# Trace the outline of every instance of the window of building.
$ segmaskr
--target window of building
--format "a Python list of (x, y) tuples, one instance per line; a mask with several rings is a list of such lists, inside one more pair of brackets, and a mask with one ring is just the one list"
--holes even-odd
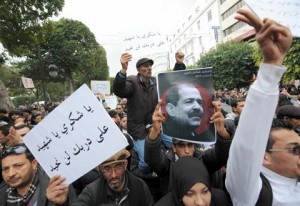
[(210, 9), (207, 13), (208, 21), (211, 21), (212, 19), (212, 14)]
[(198, 30), (201, 30), (201, 26), (200, 22), (201, 24), (200, 20), (198, 21), (197, 22), (197, 26)]
[(240, 0), (242, 1), (239, 1), (234, 5), (231, 7), (226, 11), (222, 14), (222, 20), (225, 20), (226, 19), (233, 14), (237, 12), (236, 11), (245, 5), (244, 1)]
[(247, 24), (245, 23), (240, 21), (238, 22), (224, 30), (224, 36), (227, 36), (241, 28), (245, 26)]

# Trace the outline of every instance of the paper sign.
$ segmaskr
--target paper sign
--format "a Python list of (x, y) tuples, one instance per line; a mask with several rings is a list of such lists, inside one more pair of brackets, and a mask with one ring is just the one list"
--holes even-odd
[(22, 83), (24, 87), (24, 88), (29, 89), (35, 88), (34, 87), (33, 80), (31, 78), (21, 77)]
[(113, 95), (109, 96), (106, 96), (105, 99), (106, 105), (112, 109), (115, 109), (118, 103), (118, 101), (117, 96)]
[(292, 34), (296, 37), (300, 37), (300, 21), (299, 23), (300, 15), (300, 1), (298, 0), (245, 0), (245, 1), (250, 8), (262, 19), (267, 17), (268, 18), (272, 19), (280, 23), (280, 24), (288, 26), (291, 30)]
[(91, 89), (94, 94), (99, 94), (101, 93), (106, 94), (110, 94), (110, 82), (108, 81), (98, 81), (92, 80), (91, 83)]
[(158, 73), (158, 86), (159, 98), (162, 99), (162, 105), (161, 110), (167, 120), (162, 124), (163, 134), (186, 141), (197, 143), (207, 143), (211, 144), (215, 143), (216, 139), (214, 124), (210, 123), (210, 118), (213, 114), (214, 110), (212, 103), (214, 93), (212, 77), (212, 68), (201, 68), (201, 69), (177, 71), (162, 73)]
[(168, 46), (167, 37), (158, 32), (148, 31), (150, 32), (125, 34), (121, 37), (122, 39), (122, 43), (123, 51), (132, 54), (133, 58), (138, 58), (131, 61), (136, 62), (139, 58), (144, 57), (151, 54), (168, 52), (169, 50)]
[(74, 93), (62, 103), (57, 108), (47, 115), (45, 119), (32, 129), (24, 138), (24, 142), (46, 172), (49, 177), (59, 174), (66, 177), (66, 182), (70, 184), (77, 179), (104, 161), (123, 148), (127, 146), (127, 140), (105, 110), (102, 105), (88, 87), (87, 85), (83, 85)]

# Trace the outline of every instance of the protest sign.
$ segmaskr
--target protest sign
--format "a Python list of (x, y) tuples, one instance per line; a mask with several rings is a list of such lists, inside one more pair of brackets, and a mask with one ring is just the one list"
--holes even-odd
[(31, 130), (24, 138), (24, 142), (46, 172), (49, 177), (59, 174), (66, 177), (66, 181), (68, 185), (104, 161), (123, 148), (127, 146), (127, 140), (105, 110), (102, 105), (87, 86), (83, 85), (74, 93), (69, 97), (54, 110), (46, 116), (46, 118)]
[(177, 71), (163, 73), (159, 73), (157, 78), (158, 86), (159, 98), (162, 99), (162, 105), (161, 110), (167, 120), (162, 124), (163, 134), (186, 141), (197, 143), (215, 143), (216, 138), (214, 125), (210, 123), (210, 118), (213, 114), (214, 110), (212, 104), (213, 97), (214, 93), (212, 77), (212, 68), (201, 68), (201, 69)]
[(300, 15), (300, 1), (298, 0), (245, 0), (246, 4), (252, 9), (254, 13), (256, 13), (261, 19), (268, 18), (272, 19), (278, 22), (283, 25), (288, 26), (291, 30), (292, 34), (296, 37), (300, 37), (300, 25), (299, 21)]
[(91, 89), (94, 94), (99, 94), (101, 93), (106, 94), (110, 94), (110, 82), (108, 81), (100, 81), (92, 80), (91, 83)]
[(31, 78), (21, 77), (22, 83), (24, 87), (24, 88), (29, 89), (30, 89), (34, 88), (34, 84), (32, 79)]

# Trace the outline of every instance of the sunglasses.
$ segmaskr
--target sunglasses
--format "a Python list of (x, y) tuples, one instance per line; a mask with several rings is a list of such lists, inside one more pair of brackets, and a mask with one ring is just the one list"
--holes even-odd
[(1, 153), (1, 157), (2, 159), (9, 155), (14, 154), (22, 154), (26, 152), (27, 151), (27, 147), (22, 145), (18, 145), (18, 146), (9, 147), (4, 149)]
[(289, 148), (277, 148), (269, 149), (266, 151), (273, 152), (287, 152), (292, 154), (295, 155), (299, 156), (300, 154), (300, 145), (296, 145), (296, 146)]

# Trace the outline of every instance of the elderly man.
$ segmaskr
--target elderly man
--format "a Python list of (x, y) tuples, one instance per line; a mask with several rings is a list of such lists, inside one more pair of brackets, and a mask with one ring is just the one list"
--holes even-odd
[(126, 75), (128, 67), (129, 62), (132, 58), (132, 55), (128, 53), (121, 54), (121, 63), (122, 67), (121, 71), (117, 73), (113, 86), (114, 93), (118, 96), (123, 98), (127, 98), (128, 131), (129, 134), (133, 137), (134, 143), (134, 149), (137, 153), (139, 157), (139, 169), (145, 173), (150, 172), (150, 168), (148, 166), (144, 161), (144, 144), (148, 131), (147, 131), (152, 123), (151, 118), (152, 114), (154, 110), (158, 100), (157, 95), (156, 85), (156, 81), (154, 77), (152, 77), (152, 66), (154, 62), (152, 59), (147, 58), (143, 58), (137, 61), (136, 66), (138, 73), (136, 76), (134, 75), (127, 77)]
[(209, 132), (203, 133), (199, 136), (195, 130), (199, 127), (204, 116), (204, 110), (202, 104), (202, 97), (199, 91), (193, 84), (187, 83), (180, 83), (182, 84), (177, 84), (168, 89), (166, 100), (166, 110), (168, 116), (166, 122), (163, 123), (163, 133), (169, 136), (184, 139), (195, 141), (213, 142), (214, 138), (214, 134), (210, 134)]
[(300, 177), (300, 139), (298, 135), (286, 121), (280, 120), (273, 120), (278, 101), (278, 86), (282, 76), (287, 69), (282, 65), (284, 58), (290, 47), (292, 42), (292, 36), (290, 30), (286, 27), (269, 19), (261, 20), (251, 12), (246, 10), (239, 10), (237, 19), (247, 23), (255, 28), (257, 41), (263, 54), (263, 62), (260, 66), (256, 80), (250, 88), (242, 114), (231, 146), (227, 167), (226, 186), (234, 205), (238, 206), (255, 205), (292, 206), (300, 205), (300, 184), (297, 179)]
[(0, 187), (0, 205), (3, 206), (34, 205), (43, 206), (70, 205), (75, 200), (76, 196), (74, 190), (66, 184), (63, 184), (64, 178), (57, 175), (51, 178), (50, 180), (43, 170), (39, 166), (37, 162), (26, 146), (23, 144), (18, 144), (4, 149), (1, 153), (2, 177), (3, 175), (4, 183)]
[(145, 182), (132, 174), (126, 170), (128, 162), (127, 159), (130, 155), (128, 151), (123, 149), (110, 158), (102, 163), (99, 167), (101, 174), (100, 178), (87, 186), (79, 196), (77, 201), (72, 206), (80, 206), (103, 205), (120, 205), (129, 206), (133, 205), (144, 206), (149, 206), (153, 205), (153, 200), (148, 187)]

